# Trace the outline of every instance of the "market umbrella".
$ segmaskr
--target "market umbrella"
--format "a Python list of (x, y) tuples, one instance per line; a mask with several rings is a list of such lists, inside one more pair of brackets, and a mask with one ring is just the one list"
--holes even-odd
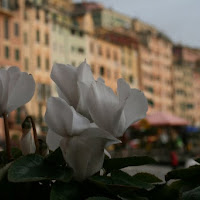
[(188, 121), (184, 119), (168, 113), (160, 112), (154, 112), (154, 113), (147, 115), (146, 119), (151, 126), (168, 126), (166, 125), (173, 126), (184, 126), (189, 124)]

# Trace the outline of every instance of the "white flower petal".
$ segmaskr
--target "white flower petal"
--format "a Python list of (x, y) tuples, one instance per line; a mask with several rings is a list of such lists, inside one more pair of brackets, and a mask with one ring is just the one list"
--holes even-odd
[(131, 93), (129, 97), (126, 102), (124, 109), (124, 111), (126, 119), (126, 125), (125, 129), (127, 129), (132, 123), (136, 122), (141, 119), (143, 119), (146, 115), (146, 113), (148, 109), (148, 103), (146, 97), (145, 98), (144, 93), (137, 89), (131, 89)]
[(75, 111), (73, 107), (68, 105), (64, 100), (58, 97), (50, 97), (48, 100), (47, 105), (47, 109), (45, 115), (45, 120), (49, 128), (53, 130), (53, 131), (61, 136), (65, 137), (69, 135), (77, 135), (84, 130), (88, 128), (90, 124), (89, 120), (81, 115)]
[(89, 89), (88, 85), (83, 82), (78, 82), (77, 85), (78, 83), (79, 92), (80, 96), (79, 94), (79, 102), (76, 110), (81, 114), (86, 117), (91, 121), (92, 121), (90, 114), (89, 115), (88, 104), (87, 106), (88, 102), (87, 100), (88, 98)]
[(63, 94), (70, 103), (70, 105), (76, 108), (78, 103), (78, 97), (77, 78), (77, 68), (73, 67), (74, 66), (68, 65), (59, 64), (55, 63), (52, 69), (51, 76), (52, 80), (56, 83), (57, 87), (61, 90)]
[(1, 68), (0, 71), (1, 88), (0, 100), (1, 112), (1, 116), (5, 111), (6, 113), (6, 108), (8, 97), (8, 89), (9, 81), (9, 77), (8, 73), (6, 69)]
[(30, 130), (27, 134), (23, 135), (22, 136), (20, 141), (20, 145), (21, 149), (23, 155), (32, 154), (30, 153), (35, 153), (36, 149), (36, 148), (33, 137), (32, 136), (32, 135)]
[(86, 61), (85, 61), (81, 63), (77, 69), (78, 77), (78, 82), (83, 82), (89, 86), (94, 80), (92, 72), (90, 67), (87, 63)]
[(57, 134), (50, 129), (49, 129), (47, 134), (46, 137), (46, 142), (50, 150), (54, 151), (55, 150), (60, 146), (60, 141), (61, 141), (63, 137)]
[(118, 88), (117, 86), (117, 91), (119, 98), (120, 102), (123, 102), (124, 101), (129, 97), (130, 93), (131, 89), (130, 91), (130, 86), (126, 83), (124, 79), (120, 78), (122, 79), (118, 79), (117, 84)]
[(94, 122), (101, 128), (109, 132), (113, 132), (117, 122), (115, 120), (117, 111), (119, 110), (119, 100), (112, 90), (112, 89), (106, 86), (102, 82), (98, 81), (95, 83), (93, 83), (90, 89), (88, 97), (88, 109), (91, 116)]
[(61, 148), (62, 152), (67, 164), (74, 170), (74, 175), (76, 180), (81, 181), (85, 179), (99, 171), (102, 167), (104, 159), (104, 148), (109, 145), (114, 143), (118, 143), (121, 142), (110, 135), (110, 134), (100, 129), (96, 128), (86, 129), (80, 136), (77, 136), (65, 138), (61, 141)]
[(110, 154), (106, 149), (104, 149), (104, 153), (107, 157), (111, 159), (111, 155)]
[(97, 81), (99, 81), (103, 83), (105, 83), (105, 81), (102, 77), (98, 77)]
[[(9, 92), (7, 106), (7, 111), (8, 113), (14, 110), (23, 105), (29, 101), (30, 101), (33, 96), (35, 89), (35, 82), (32, 76), (33, 75), (30, 75), (25, 72), (20, 72), (20, 77), (18, 72), (17, 72), (14, 74), (10, 75), (11, 79), (12, 77), (14, 81), (11, 81), (9, 85)], [(10, 71), (9, 73), (11, 73)]]
[(56, 90), (58, 94), (59, 97), (63, 99), (70, 105), (70, 103), (66, 96), (65, 96), (59, 88), (59, 87), (56, 86)]

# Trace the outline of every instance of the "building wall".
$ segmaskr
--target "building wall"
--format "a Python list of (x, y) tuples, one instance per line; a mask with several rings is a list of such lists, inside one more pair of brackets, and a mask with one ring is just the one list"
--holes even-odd
[(105, 83), (115, 91), (116, 91), (117, 86), (116, 81), (117, 83), (117, 79), (121, 77), (121, 52), (120, 47), (114, 44), (108, 42), (96, 37), (88, 36), (87, 39), (87, 61), (90, 65), (94, 74), (95, 78), (102, 77), (105, 81)]
[(51, 88), (50, 73), (52, 64), (50, 47), (51, 43), (50, 33), (51, 25), (49, 20), (48, 13), (43, 7), (37, 7), (34, 5), (30, 6), (27, 6), (24, 11), (24, 15), (23, 22), (24, 26), (23, 33), (23, 49), (24, 55), (23, 59), (24, 63), (24, 70), (32, 74), (35, 80), (36, 84), (36, 88), (34, 96), (31, 101), (27, 106), (29, 113), (37, 118), (41, 121), (44, 115), (46, 106), (45, 107), (47, 98), (51, 95)]
[(148, 99), (149, 105), (149, 112), (156, 111), (163, 111), (173, 113), (173, 78), (172, 55), (172, 44), (169, 42), (160, 38), (153, 34), (154, 35), (146, 36), (148, 41), (147, 45), (140, 45), (140, 68), (141, 88), (145, 94)]
[(198, 62), (200, 59), (200, 51), (197, 49), (193, 49), (188, 47), (177, 45), (178, 46), (174, 46), (173, 50), (174, 60), (174, 71), (175, 69), (174, 78), (174, 100), (175, 98), (174, 106), (176, 114), (185, 118), (192, 124), (197, 125), (199, 125), (200, 123), (199, 113), (200, 109), (199, 104), (200, 100), (199, 91), (199, 83), (198, 85), (200, 78), (199, 74), (199, 70), (200, 64), (199, 66)]
[(22, 14), (21, 10), (15, 10), (11, 11), (8, 7), (8, 9), (0, 7), (0, 65), (1, 67), (10, 66), (12, 65), (17, 66), (22, 69), (22, 51), (21, 47), (22, 39), (22, 24), (21, 22)]

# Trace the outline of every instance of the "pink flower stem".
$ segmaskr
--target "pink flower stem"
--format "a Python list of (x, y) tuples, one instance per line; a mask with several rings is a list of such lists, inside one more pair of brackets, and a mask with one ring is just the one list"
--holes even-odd
[(11, 159), (11, 147), (10, 136), (9, 132), (8, 121), (7, 114), (5, 113), (3, 113), (4, 124), (5, 136), (6, 146), (6, 150), (8, 161), (12, 160)]
[(36, 153), (39, 153), (39, 144), (38, 140), (37, 133), (34, 120), (33, 119), (31, 116), (26, 117), (29, 118), (31, 122), (33, 130), (34, 141), (35, 143), (36, 149)]

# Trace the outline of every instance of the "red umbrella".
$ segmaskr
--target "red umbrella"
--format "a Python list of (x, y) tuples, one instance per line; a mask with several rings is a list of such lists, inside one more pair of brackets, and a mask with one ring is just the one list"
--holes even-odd
[(189, 124), (187, 120), (184, 119), (168, 113), (160, 112), (157, 112), (153, 113), (149, 115), (147, 115), (146, 119), (150, 125), (155, 126), (155, 125), (160, 126), (158, 125), (162, 126), (167, 125), (172, 126), (176, 126), (187, 125)]

